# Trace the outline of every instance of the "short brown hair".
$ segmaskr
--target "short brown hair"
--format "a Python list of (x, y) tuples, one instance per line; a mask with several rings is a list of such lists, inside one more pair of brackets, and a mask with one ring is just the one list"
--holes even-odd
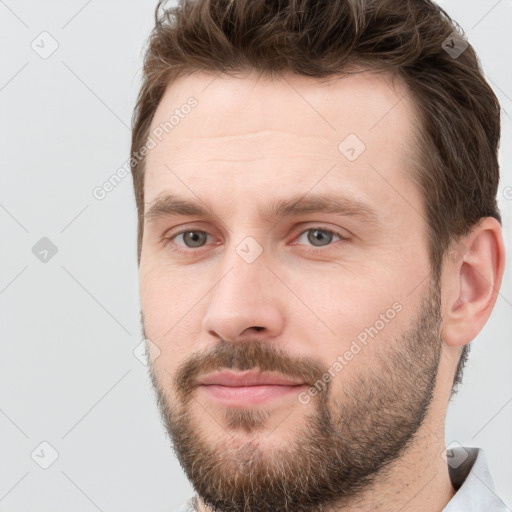
[[(499, 181), (498, 147), (500, 134), (500, 104), (484, 77), (475, 51), (463, 38), (463, 32), (444, 10), (429, 0), (185, 0), (175, 7), (164, 9), (165, 0), (159, 0), (155, 10), (155, 26), (150, 36), (144, 59), (143, 78), (132, 120), (131, 168), (138, 212), (138, 260), (140, 264), (144, 215), (144, 158), (133, 158), (146, 143), (154, 114), (167, 86), (180, 76), (202, 71), (230, 74), (253, 70), (274, 75), (287, 73), (320, 78), (340, 76), (351, 64), (392, 72), (405, 83), (419, 112), (421, 130), (417, 134), (417, 166), (411, 170), (411, 177), (423, 193), (428, 224), (428, 249), (434, 278), (438, 283), (444, 259), (452, 242), (467, 233), (481, 218), (489, 216), (501, 220), (496, 198)], [(454, 380), (453, 392), (460, 383), (470, 344), (463, 349)], [(449, 51), (454, 42), (464, 51), (459, 55)]]

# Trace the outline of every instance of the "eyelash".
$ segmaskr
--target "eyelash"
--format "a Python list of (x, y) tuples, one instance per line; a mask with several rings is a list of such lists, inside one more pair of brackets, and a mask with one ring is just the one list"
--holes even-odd
[[(182, 248), (183, 246), (173, 243), (173, 239), (185, 233), (193, 232), (194, 233), (201, 233), (209, 235), (206, 231), (190, 228), (175, 233), (171, 236), (164, 238), (165, 246), (172, 243), (174, 246), (173, 251), (184, 254), (192, 254), (197, 253), (206, 248), (206, 245), (198, 248)], [(299, 233), (299, 235), (295, 238), (298, 239), (307, 232), (316, 230), (321, 231), (329, 235), (334, 235), (339, 237), (340, 241), (345, 241), (349, 239), (340, 233), (320, 226), (313, 226)], [(309, 252), (319, 252), (333, 245), (334, 241), (325, 246), (319, 247), (309, 246), (307, 250)], [(303, 245), (302, 243), (297, 245)]]

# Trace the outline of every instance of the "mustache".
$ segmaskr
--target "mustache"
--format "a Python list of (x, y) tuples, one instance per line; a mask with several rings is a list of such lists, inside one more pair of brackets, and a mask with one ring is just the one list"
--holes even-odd
[(174, 381), (175, 390), (184, 398), (190, 394), (198, 385), (197, 380), (199, 376), (218, 370), (226, 369), (243, 371), (250, 370), (278, 373), (301, 381), (310, 386), (322, 378), (326, 370), (324, 365), (312, 358), (305, 356), (301, 357), (291, 356), (281, 349), (268, 342), (257, 341), (238, 343), (232, 343), (223, 341), (203, 352), (195, 352), (179, 366)]

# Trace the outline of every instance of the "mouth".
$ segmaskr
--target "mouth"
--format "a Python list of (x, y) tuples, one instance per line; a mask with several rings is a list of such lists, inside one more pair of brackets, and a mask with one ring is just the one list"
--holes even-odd
[(266, 373), (251, 371), (237, 372), (222, 370), (222, 371), (206, 375), (197, 381), (199, 389), (205, 394), (207, 398), (221, 404), (234, 407), (246, 407), (268, 402), (279, 399), (288, 398), (299, 393), (306, 384), (301, 381), (277, 374)]

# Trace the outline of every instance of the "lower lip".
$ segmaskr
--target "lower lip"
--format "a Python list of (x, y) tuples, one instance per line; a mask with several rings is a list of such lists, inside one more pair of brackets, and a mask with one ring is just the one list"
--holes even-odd
[(263, 385), (234, 387), (230, 386), (216, 385), (204, 385), (200, 386), (210, 398), (225, 405), (236, 406), (240, 407), (254, 405), (271, 401), (279, 398), (297, 395), (304, 386), (300, 385)]

